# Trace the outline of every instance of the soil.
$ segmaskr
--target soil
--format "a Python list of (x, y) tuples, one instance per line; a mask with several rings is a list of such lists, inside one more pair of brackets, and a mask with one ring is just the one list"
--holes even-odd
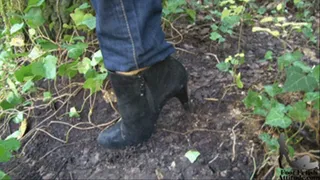
[[(82, 130), (73, 129), (69, 136), (69, 141), (65, 144), (54, 139), (43, 132), (38, 131), (35, 136), (24, 141), (23, 153), (12, 161), (0, 167), (14, 179), (250, 179), (254, 168), (253, 159), (258, 166), (262, 164), (263, 156), (263, 147), (255, 134), (260, 127), (245, 128), (244, 120), (237, 117), (243, 106), (241, 102), (247, 89), (257, 86), (262, 82), (266, 84), (273, 82), (275, 71), (270, 67), (275, 67), (275, 63), (269, 62), (260, 62), (267, 50), (272, 49), (275, 55), (282, 51), (282, 43), (268, 35), (261, 33), (252, 34), (250, 29), (245, 29), (242, 36), (241, 47), (246, 54), (246, 62), (240, 69), (245, 86), (242, 90), (230, 86), (232, 79), (230, 75), (220, 72), (216, 67), (217, 61), (211, 53), (216, 54), (222, 62), (228, 55), (237, 54), (238, 39), (230, 37), (224, 45), (218, 44), (208, 39), (203, 39), (205, 31), (201, 28), (196, 28), (185, 34), (183, 42), (176, 46), (186, 51), (178, 50), (175, 56), (179, 58), (189, 72), (189, 87), (191, 103), (193, 108), (192, 112), (185, 112), (177, 100), (173, 99), (164, 107), (158, 121), (156, 131), (150, 140), (136, 147), (128, 148), (124, 150), (106, 150), (95, 142), (100, 129)], [(119, 116), (104, 99), (102, 93), (98, 93), (91, 118), (93, 124), (100, 124), (112, 121)], [(81, 122), (88, 122), (89, 103), (86, 103), (80, 118), (69, 118), (68, 115), (62, 116), (67, 108), (63, 108), (47, 122), (60, 121), (75, 124)], [(42, 121), (62, 104), (57, 102), (46, 110), (36, 110), (34, 114), (40, 118), (30, 119), (29, 130)], [(69, 127), (59, 124), (52, 124), (42, 129), (59, 138), (64, 140)], [(81, 91), (67, 103), (69, 107), (75, 106), (79, 110), (83, 102), (83, 91)], [(191, 163), (184, 155), (188, 150), (198, 150), (201, 154), (195, 162)], [(216, 98), (220, 101), (205, 100), (206, 98)], [(51, 108), (52, 112), (46, 115)]]

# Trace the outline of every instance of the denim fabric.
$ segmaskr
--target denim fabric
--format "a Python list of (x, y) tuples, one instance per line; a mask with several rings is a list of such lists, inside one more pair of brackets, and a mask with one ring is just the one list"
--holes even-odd
[(120, 71), (124, 72), (150, 66), (158, 62), (163, 60), (168, 56), (174, 52), (174, 48), (165, 41), (165, 36), (161, 27), (161, 21), (162, 7), (161, 0), (91, 0), (96, 11), (97, 23), (96, 30), (101, 50), (104, 58), (104, 62), (106, 69), (113, 71)]

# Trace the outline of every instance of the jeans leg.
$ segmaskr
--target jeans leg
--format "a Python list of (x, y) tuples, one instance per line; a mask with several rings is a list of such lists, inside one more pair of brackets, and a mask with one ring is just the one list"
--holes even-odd
[(165, 36), (161, 27), (161, 21), (162, 7), (161, 0), (91, 0), (96, 11), (97, 23), (96, 30), (101, 50), (104, 58), (104, 62), (107, 69), (113, 71), (120, 71), (125, 72), (149, 66), (161, 61), (174, 52), (174, 47), (165, 41)]

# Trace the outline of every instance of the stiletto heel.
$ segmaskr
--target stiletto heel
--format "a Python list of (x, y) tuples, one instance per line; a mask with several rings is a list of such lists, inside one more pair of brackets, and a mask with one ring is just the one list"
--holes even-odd
[(188, 94), (187, 86), (184, 86), (176, 95), (175, 97), (179, 99), (179, 100), (183, 106), (183, 108), (187, 111), (191, 110), (190, 109)]

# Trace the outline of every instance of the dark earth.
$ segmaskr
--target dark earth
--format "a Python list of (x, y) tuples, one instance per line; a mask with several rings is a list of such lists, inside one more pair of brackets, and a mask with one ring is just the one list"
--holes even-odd
[[(177, 100), (173, 99), (164, 107), (157, 123), (157, 130), (149, 141), (138, 146), (122, 150), (106, 150), (95, 142), (100, 129), (81, 130), (73, 129), (69, 135), (68, 143), (59, 142), (42, 131), (37, 131), (36, 135), (31, 138), (32, 133), (22, 141), (24, 146), (15, 159), (0, 167), (14, 179), (132, 179), (250, 179), (254, 170), (254, 160), (257, 167), (261, 166), (264, 157), (264, 149), (257, 137), (260, 125), (247, 127), (248, 121), (255, 121), (241, 117), (241, 112), (245, 111), (241, 102), (247, 89), (257, 86), (262, 82), (266, 84), (273, 82), (275, 73), (269, 66), (276, 67), (274, 62), (260, 62), (267, 50), (272, 50), (276, 56), (282, 51), (282, 43), (268, 35), (263, 33), (252, 33), (250, 28), (244, 28), (241, 40), (241, 49), (246, 55), (246, 63), (240, 69), (245, 87), (241, 90), (232, 85), (232, 78), (229, 74), (220, 72), (216, 67), (217, 61), (212, 53), (216, 54), (221, 62), (228, 56), (236, 54), (238, 49), (238, 38), (229, 37), (223, 45), (212, 41), (208, 38), (202, 38), (208, 35), (210, 26), (204, 26), (200, 28), (191, 27), (185, 34), (183, 41), (177, 45), (178, 49), (175, 55), (189, 71), (189, 91), (191, 102), (193, 108), (191, 112), (185, 112)], [(90, 104), (86, 102), (80, 118), (69, 118), (65, 106), (47, 121), (41, 129), (60, 139), (65, 140), (67, 131), (71, 127), (61, 124), (47, 124), (51, 121), (58, 121), (73, 124), (89, 121), (88, 116)], [(96, 125), (109, 122), (120, 116), (104, 99), (102, 93), (98, 93), (95, 102), (91, 120)], [(63, 104), (58, 101), (48, 108), (34, 111), (36, 117), (29, 120), (29, 132)], [(83, 102), (84, 91), (82, 90), (67, 103), (69, 108), (74, 106), (79, 110)], [(190, 150), (198, 150), (201, 154), (193, 164), (183, 155)], [(59, 80), (58, 83), (61, 88), (67, 85), (67, 80)], [(259, 178), (267, 172), (254, 174), (254, 178)], [(66, 97), (60, 100), (67, 101)], [(233, 145), (236, 149), (233, 154)], [(217, 100), (205, 98), (216, 98)], [(267, 177), (272, 177), (272, 173)], [(80, 78), (78, 82), (82, 82)]]

